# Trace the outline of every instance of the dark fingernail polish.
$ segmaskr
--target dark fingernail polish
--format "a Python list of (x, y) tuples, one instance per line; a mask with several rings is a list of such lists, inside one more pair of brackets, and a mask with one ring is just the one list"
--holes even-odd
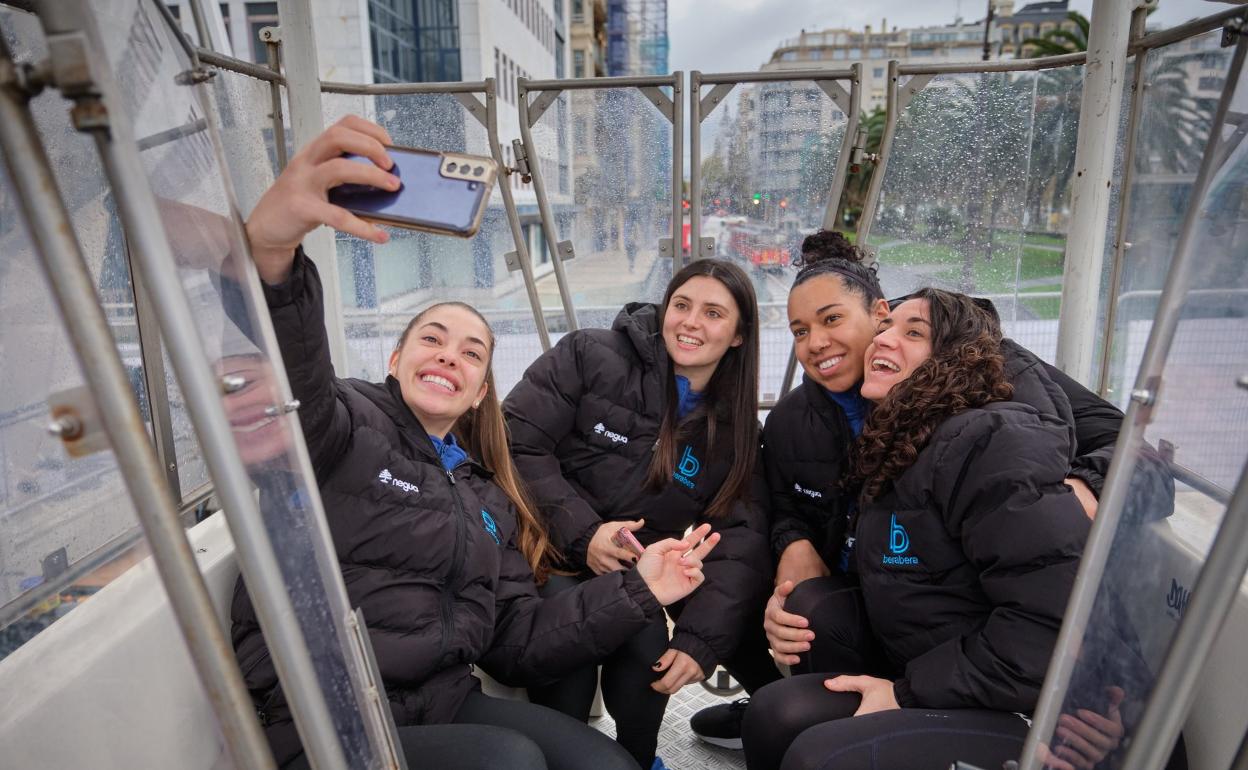
[(661, 661), (657, 661), (651, 665), (656, 668), (660, 666), (661, 665)]

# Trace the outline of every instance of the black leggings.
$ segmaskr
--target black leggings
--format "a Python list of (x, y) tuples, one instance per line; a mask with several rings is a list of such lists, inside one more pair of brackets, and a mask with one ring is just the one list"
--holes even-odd
[(1026, 721), (1014, 713), (973, 709), (946, 710), (903, 709), (853, 717), (861, 698), (855, 693), (834, 693), (824, 688), (823, 681), (834, 674), (805, 674), (769, 685), (754, 695), (743, 724), (743, 743), (748, 770), (907, 770), (923, 768), (944, 769), (959, 760), (985, 768), (996, 768), (1009, 759), (1018, 759), (1029, 728)]
[[(409, 768), (438, 768), (442, 770), (490, 770), (501, 767), (517, 770), (575, 770), (588, 766), (603, 770), (637, 770), (637, 765), (617, 744), (601, 733), (564, 715), (531, 703), (494, 698), (473, 690), (458, 711), (453, 724), (400, 727), (398, 733)], [(303, 770), (310, 767), (304, 754), (284, 765), (283, 770)]]
[(799, 662), (791, 667), (791, 673), (798, 674), (843, 671), (888, 677), (894, 673), (880, 652), (871, 632), (861, 591), (855, 582), (844, 576), (832, 576), (805, 580), (797, 585), (785, 602), (785, 611), (804, 617), (810, 622), (809, 628), (815, 635), (809, 651), (799, 655)]
[[(654, 691), (650, 685), (662, 676), (654, 671), (653, 665), (668, 647), (669, 642), (665, 618), (659, 617), (646, 628), (601, 660), (601, 683), (604, 705), (616, 724), (616, 739), (641, 767), (649, 769), (655, 756), (659, 731), (669, 696)], [(530, 700), (561, 712), (581, 722), (587, 721), (599, 680), (598, 665), (572, 671), (554, 685), (528, 688)], [(743, 635), (740, 651), (724, 666), (750, 692), (780, 678), (767, 650), (760, 623), (754, 633)], [(555, 575), (539, 590), (544, 597), (576, 586), (580, 581), (574, 577)]]

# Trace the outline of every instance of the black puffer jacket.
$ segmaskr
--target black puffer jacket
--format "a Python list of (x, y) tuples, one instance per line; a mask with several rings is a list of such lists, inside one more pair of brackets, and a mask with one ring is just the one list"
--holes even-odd
[[(831, 570), (837, 570), (845, 535), (848, 499), (841, 493), (839, 483), (844, 476), (854, 437), (844, 413), (817, 384), (804, 377), (802, 384), (783, 397), (769, 415), (763, 433), (764, 455), (773, 519), (771, 542), (777, 558), (789, 544), (802, 539), (810, 540)], [(1099, 496), (1123, 415), (1120, 411), (1008, 338), (1002, 344), (1007, 378), (1015, 388), (1012, 402), (1029, 404), (1042, 414), (1073, 423), (1077, 442), (1076, 455), (1066, 475), (1082, 478)]]
[[(707, 447), (704, 432), (696, 429), (676, 448), (677, 466), (674, 480), (655, 492), (644, 485), (664, 412), (671, 367), (659, 330), (657, 305), (635, 303), (624, 307), (611, 329), (586, 329), (572, 332), (534, 362), (508, 396), (504, 405), (516, 464), (542, 510), (552, 538), (574, 569), (585, 570), (587, 544), (603, 521), (645, 518), (645, 527), (635, 534), (645, 545), (665, 537), (680, 537), (688, 526), (705, 521), (703, 514), (727, 475), (732, 460), (730, 441)], [(708, 520), (723, 539), (705, 562), (706, 583), (688, 600), (679, 616), (670, 646), (693, 656), (706, 674), (733, 654), (742, 628), (757, 621), (769, 589), (771, 566), (767, 538), (766, 490), (757, 472), (750, 502), (738, 501), (725, 517)], [(699, 409), (686, 418), (691, 427), (705, 424)], [(721, 420), (716, 434), (730, 437), (730, 426)]]
[[(516, 686), (552, 682), (569, 669), (599, 659), (648, 624), (661, 608), (635, 570), (586, 581), (577, 589), (543, 601), (537, 596), (530, 568), (515, 544), (516, 518), (511, 502), (480, 465), (468, 460), (445, 472), (424, 430), (405, 404), (396, 379), (380, 384), (334, 378), (323, 324), (321, 283), (314, 265), (299, 252), (289, 281), (265, 291), (293, 392), (302, 404), (299, 414), (351, 606), (363, 609), (382, 678), (398, 725), (449, 722), (476, 681), (470, 675), (470, 664), (478, 664), (498, 680)], [(234, 644), (249, 688), (263, 710), (279, 764), (298, 752), (298, 743), (252, 605), (240, 581), (231, 610)]]
[(1066, 423), (1024, 405), (1006, 402), (963, 412), (943, 422), (911, 467), (878, 499), (866, 504), (857, 517), (855, 560), (872, 629), (893, 665), (905, 671), (893, 687), (902, 707), (983, 708), (1028, 713), (1034, 708), (1073, 584), (1090, 522), (1072, 491), (1063, 483), (1073, 454), (1074, 432)]

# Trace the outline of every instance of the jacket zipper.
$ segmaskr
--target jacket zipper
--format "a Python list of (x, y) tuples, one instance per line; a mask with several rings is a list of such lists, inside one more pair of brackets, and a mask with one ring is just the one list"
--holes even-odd
[(447, 583), (441, 595), (442, 631), (439, 659), (445, 654), (449, 646), (454, 624), (453, 605), (453, 591), (462, 570), (466, 545), (465, 513), (461, 499), (456, 487), (457, 483), (451, 470), (447, 470), (446, 474), (450, 483), (456, 511), (454, 519), (455, 527), (455, 548), (450, 572), (447, 579)]

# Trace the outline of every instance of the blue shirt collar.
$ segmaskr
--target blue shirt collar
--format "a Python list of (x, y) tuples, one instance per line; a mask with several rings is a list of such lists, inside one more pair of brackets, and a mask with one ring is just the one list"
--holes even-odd
[(680, 375), (675, 375), (675, 382), (677, 390), (678, 400), (677, 409), (678, 415), (678, 419), (682, 419), (695, 409), (701, 401), (703, 397), (703, 393), (692, 390), (688, 378)]
[(451, 470), (467, 459), (467, 453), (457, 443), (453, 434), (449, 432), (443, 440), (433, 435), (428, 436), (445, 470)]

